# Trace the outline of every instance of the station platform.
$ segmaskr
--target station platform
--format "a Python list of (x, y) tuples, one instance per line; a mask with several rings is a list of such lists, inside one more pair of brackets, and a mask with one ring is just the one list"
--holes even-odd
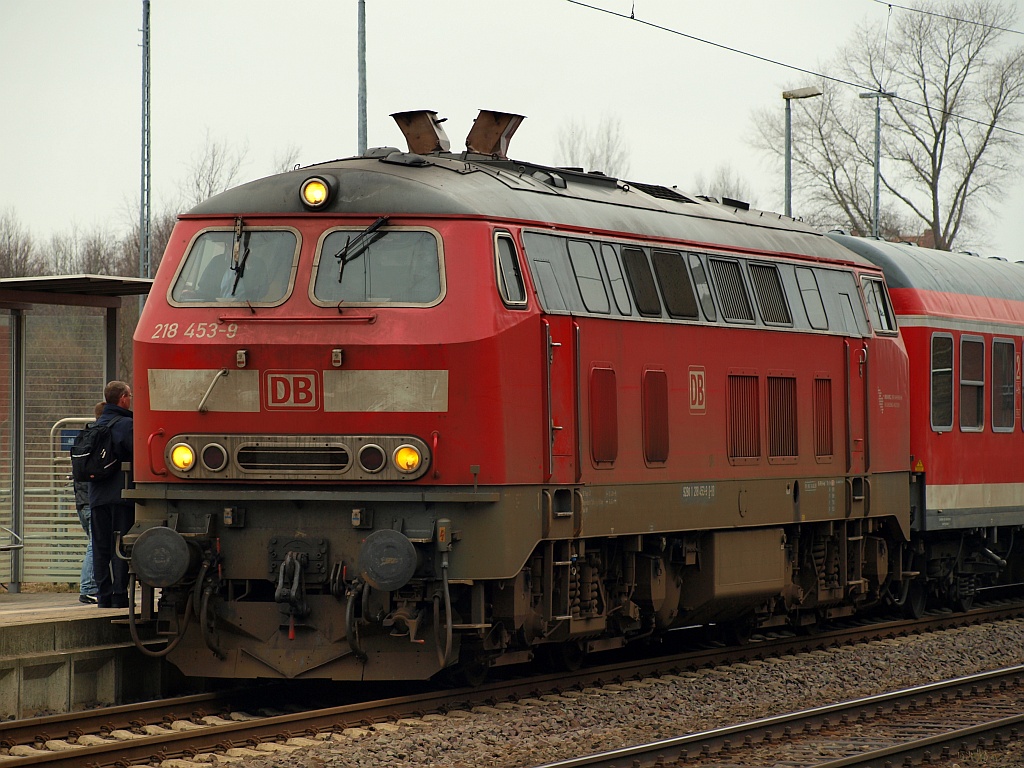
[(141, 654), (132, 641), (125, 609), (102, 609), (93, 604), (82, 604), (77, 593), (32, 592), (11, 593), (0, 589), (0, 719), (19, 719), (155, 698), (164, 694), (168, 679), (177, 677), (163, 661)]

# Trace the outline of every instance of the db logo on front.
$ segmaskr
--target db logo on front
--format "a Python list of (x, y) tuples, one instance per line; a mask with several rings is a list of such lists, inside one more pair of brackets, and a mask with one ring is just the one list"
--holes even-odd
[(318, 371), (295, 371), (269, 370), (264, 373), (263, 401), (266, 409), (292, 409), (315, 410), (320, 407), (320, 389)]

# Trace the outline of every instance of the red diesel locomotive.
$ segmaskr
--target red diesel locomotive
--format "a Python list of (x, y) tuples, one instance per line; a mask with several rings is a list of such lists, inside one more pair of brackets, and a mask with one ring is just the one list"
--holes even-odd
[[(231, 678), (425, 679), (447, 668), (470, 673), (544, 654), (564, 663), (683, 625), (713, 622), (742, 634), (758, 626), (802, 626), (892, 603), (918, 613), (929, 599), (965, 607), (978, 589), (1015, 575), (1013, 536), (1024, 521), (1021, 466), (1020, 367), (1024, 287), (1020, 266), (816, 233), (787, 217), (601, 175), (508, 160), (505, 149), (521, 117), (485, 111), (475, 121), (464, 152), (452, 152), (433, 112), (397, 114), (410, 151), (388, 147), (252, 182), (212, 198), (179, 218), (135, 335), (136, 526), (124, 540), (145, 599), (141, 617), (169, 641), (162, 653), (187, 674)], [(943, 258), (965, 266), (934, 271)]]

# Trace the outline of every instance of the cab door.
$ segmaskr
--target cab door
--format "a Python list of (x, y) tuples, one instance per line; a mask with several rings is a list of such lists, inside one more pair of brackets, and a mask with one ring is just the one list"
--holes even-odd
[(572, 484), (579, 481), (579, 460), (578, 413), (579, 404), (578, 325), (571, 316), (548, 316), (542, 319), (542, 352), (544, 356), (545, 388), (545, 422), (546, 450), (545, 483)]

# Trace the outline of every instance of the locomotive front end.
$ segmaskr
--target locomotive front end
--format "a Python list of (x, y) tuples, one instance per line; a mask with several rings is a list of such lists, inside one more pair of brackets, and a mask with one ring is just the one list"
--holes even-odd
[[(133, 578), (153, 598), (133, 622), (139, 630), (145, 619), (167, 643), (161, 652), (190, 675), (222, 677), (323, 677), (346, 680), (427, 678), (459, 659), (459, 637), (454, 628), (472, 623), (472, 607), (460, 595), (472, 589), (449, 578), (449, 560), (466, 509), (486, 507), (495, 497), (474, 486), (498, 465), (479, 470), (479, 453), (455, 437), (457, 427), (473, 425), (474, 435), (501, 435), (502, 427), (471, 392), (501, 386), (479, 361), (489, 356), (494, 334), (480, 333), (464, 318), (485, 318), (489, 308), (471, 291), (447, 298), (445, 243), (463, 238), (455, 224), (408, 216), (316, 217), (309, 207), (335, 192), (322, 175), (295, 172), (283, 182), (303, 207), (281, 214), (188, 215), (177, 225), (135, 336), (136, 387), (136, 527), (128, 538)], [(492, 267), (468, 262), (459, 268), (468, 277)]]

